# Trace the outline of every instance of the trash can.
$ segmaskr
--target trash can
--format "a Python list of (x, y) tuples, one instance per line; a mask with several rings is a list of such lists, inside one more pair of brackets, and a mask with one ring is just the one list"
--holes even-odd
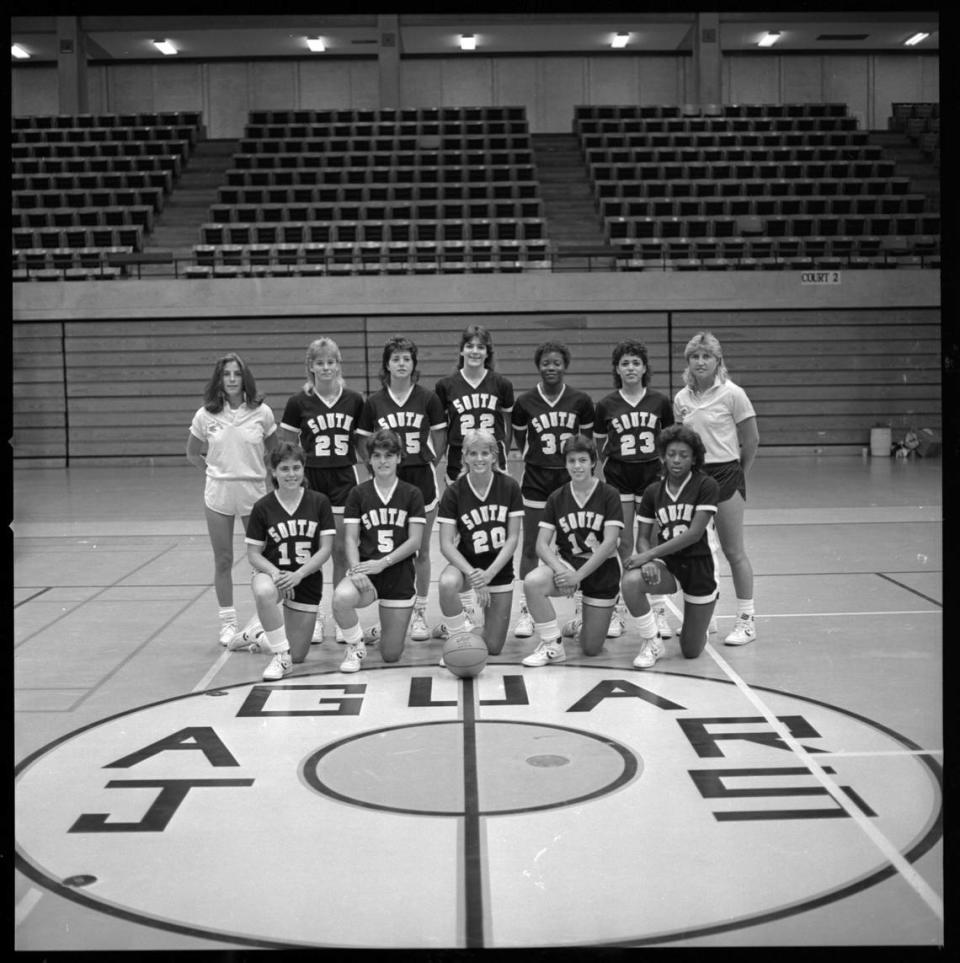
[(890, 457), (892, 445), (892, 432), (890, 427), (872, 427), (870, 434), (870, 448), (872, 457)]

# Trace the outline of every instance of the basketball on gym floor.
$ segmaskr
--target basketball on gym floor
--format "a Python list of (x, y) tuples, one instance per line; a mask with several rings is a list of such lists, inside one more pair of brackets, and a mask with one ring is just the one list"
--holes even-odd
[(486, 663), (488, 652), (483, 638), (473, 633), (457, 633), (449, 638), (445, 643), (443, 649), (443, 658), (446, 668), (459, 677), (470, 677), (478, 675)]

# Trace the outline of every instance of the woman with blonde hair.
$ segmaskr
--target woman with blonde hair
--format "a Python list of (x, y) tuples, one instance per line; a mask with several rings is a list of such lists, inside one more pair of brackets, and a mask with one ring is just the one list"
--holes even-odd
[[(333, 508), (336, 530), (332, 558), (332, 587), (338, 586), (347, 572), (343, 518), (347, 495), (360, 481), (357, 469), (356, 430), (364, 399), (360, 393), (345, 386), (342, 374), (342, 357), (337, 343), (328, 337), (319, 337), (309, 344), (305, 358), (306, 381), (299, 392), (288, 399), (279, 426), (280, 440), (301, 444), (306, 454), (305, 477), (310, 488), (327, 496)], [(313, 642), (322, 642), (323, 614), (319, 609)], [(342, 633), (337, 631), (337, 641), (343, 643)]]
[(719, 340), (711, 332), (698, 332), (686, 345), (684, 355), (687, 365), (683, 374), (684, 386), (674, 397), (674, 412), (677, 422), (693, 429), (703, 442), (705, 449), (704, 471), (718, 482), (720, 493), (714, 524), (721, 548), (730, 566), (737, 600), (737, 618), (733, 629), (723, 641), (728, 645), (742, 645), (756, 640), (752, 567), (744, 546), (743, 526), (746, 492), (746, 478), (756, 455), (759, 439), (754, 409), (745, 391), (729, 378)]

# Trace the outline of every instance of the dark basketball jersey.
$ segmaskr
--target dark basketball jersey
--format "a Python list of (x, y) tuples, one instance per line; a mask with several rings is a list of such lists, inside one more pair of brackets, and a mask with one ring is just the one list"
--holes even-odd
[(513, 418), (514, 430), (524, 432), (522, 458), (527, 463), (549, 468), (565, 468), (565, 462), (561, 448), (568, 437), (581, 433), (590, 434), (594, 424), (594, 404), (587, 394), (566, 385), (558, 398), (551, 402), (546, 399), (539, 385), (519, 396), (514, 407)]
[(662, 429), (674, 423), (673, 405), (667, 397), (647, 388), (645, 395), (634, 405), (625, 399), (620, 390), (615, 391), (605, 397), (597, 404), (594, 431), (595, 438), (607, 437), (605, 456), (616, 461), (629, 462), (643, 462), (659, 460), (656, 445), (657, 436)]
[(565, 560), (571, 562), (573, 557), (590, 557), (603, 541), (605, 524), (614, 523), (623, 526), (623, 513), (619, 493), (611, 486), (598, 480), (593, 490), (582, 505), (573, 493), (571, 482), (567, 483), (549, 495), (545, 506), (543, 519), (540, 525), (555, 530), (558, 554)]
[(354, 465), (356, 461), (354, 438), (364, 401), (362, 394), (344, 387), (333, 405), (329, 405), (315, 394), (302, 391), (288, 399), (281, 421), (281, 427), (299, 433), (301, 445), (306, 453), (307, 458), (306, 465), (311, 468), (338, 468)]
[(359, 524), (359, 557), (361, 561), (377, 560), (391, 553), (409, 539), (409, 526), (411, 522), (425, 523), (424, 499), (419, 489), (398, 479), (387, 500), (382, 498), (371, 478), (352, 489), (348, 496), (344, 512), (344, 524)]
[(459, 538), (458, 549), (467, 561), (479, 568), (487, 568), (506, 542), (509, 517), (523, 518), (524, 510), (519, 486), (515, 480), (505, 473), (494, 470), (488, 492), (483, 496), (474, 488), (469, 475), (463, 475), (446, 488), (441, 498), (437, 516), (438, 523), (454, 524)]
[(488, 370), (476, 388), (464, 378), (461, 371), (439, 381), (436, 387), (436, 393), (445, 411), (448, 424), (448, 445), (461, 448), (464, 435), (471, 430), (486, 430), (492, 432), (500, 445), (505, 443), (505, 424), (504, 415), (511, 413), (514, 405), (514, 393), (512, 383), (494, 372)]
[(388, 428), (400, 436), (403, 446), (402, 467), (435, 463), (437, 457), (430, 438), (431, 430), (446, 428), (446, 419), (443, 407), (435, 393), (415, 384), (402, 404), (389, 389), (381, 389), (368, 397), (361, 412), (357, 431), (359, 435), (369, 436), (379, 429)]
[[(644, 490), (637, 513), (638, 523), (655, 524), (658, 528), (658, 545), (684, 533), (689, 527), (696, 511), (706, 511), (715, 514), (719, 500), (719, 488), (715, 480), (701, 471), (693, 471), (684, 482), (679, 493), (674, 497), (668, 492), (665, 480), (656, 481)], [(675, 553), (676, 558), (711, 555), (706, 529), (697, 542)]]
[(320, 549), (320, 537), (325, 534), (335, 535), (336, 530), (330, 500), (322, 493), (304, 489), (299, 505), (293, 513), (288, 513), (273, 490), (254, 504), (249, 517), (245, 539), (245, 543), (262, 546), (262, 553), (268, 561), (285, 571), (296, 571)]

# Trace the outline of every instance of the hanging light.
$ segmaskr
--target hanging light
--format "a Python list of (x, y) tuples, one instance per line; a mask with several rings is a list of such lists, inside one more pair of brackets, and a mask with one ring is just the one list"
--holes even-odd
[(306, 43), (311, 52), (318, 53), (325, 52), (325, 43), (322, 37), (305, 37)]
[(17, 59), (29, 59), (30, 55), (27, 50), (23, 48), (20, 44), (15, 43), (11, 45), (11, 56)]
[(770, 47), (777, 43), (781, 37), (781, 31), (767, 31), (758, 42), (758, 46), (763, 47)]
[(611, 47), (615, 49), (621, 49), (626, 47), (630, 40), (630, 34), (625, 32), (619, 32), (613, 36), (611, 43)]
[(476, 36), (472, 34), (468, 34), (466, 35), (460, 35), (459, 41), (460, 49), (466, 51), (471, 51), (476, 49), (476, 42), (477, 44)]
[(155, 40), (151, 41), (158, 51), (165, 55), (176, 55), (178, 51), (171, 41), (166, 39), (164, 40)]
[(928, 38), (931, 34), (923, 32), (918, 32), (903, 42), (905, 46), (913, 46)]

